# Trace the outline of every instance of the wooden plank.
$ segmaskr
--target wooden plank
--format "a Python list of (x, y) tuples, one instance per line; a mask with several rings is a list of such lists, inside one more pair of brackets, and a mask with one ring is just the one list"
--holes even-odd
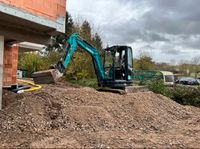
[(4, 37), (2, 36), (0, 36), (0, 111), (2, 108), (2, 95), (3, 81), (3, 62), (4, 48)]

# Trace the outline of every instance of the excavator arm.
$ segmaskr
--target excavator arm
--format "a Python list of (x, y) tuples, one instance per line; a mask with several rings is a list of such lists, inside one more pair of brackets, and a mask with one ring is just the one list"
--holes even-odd
[(67, 67), (76, 48), (78, 47), (82, 49), (88, 53), (92, 58), (94, 65), (95, 70), (98, 80), (99, 81), (100, 81), (104, 80), (105, 76), (104, 70), (101, 58), (100, 57), (98, 50), (88, 43), (80, 38), (77, 33), (73, 33), (68, 39), (66, 49), (66, 53), (64, 57), (59, 61), (55, 67), (62, 75)]

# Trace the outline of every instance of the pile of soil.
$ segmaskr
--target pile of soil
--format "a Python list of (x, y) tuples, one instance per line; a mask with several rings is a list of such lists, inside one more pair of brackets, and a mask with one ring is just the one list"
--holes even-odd
[(15, 102), (16, 102), (22, 98), (23, 96), (20, 94), (16, 94), (12, 92), (5, 90), (3, 90), (3, 96), (2, 107), (4, 108), (9, 106)]
[(151, 92), (143, 93), (132, 93), (126, 95), (122, 95), (111, 93), (99, 92), (91, 88), (83, 88), (71, 87), (62, 83), (55, 85), (46, 85), (41, 90), (21, 95), (6, 92), (3, 97), (4, 101), (10, 101), (0, 113), (0, 148), (7, 147), (56, 148), (72, 147), (76, 148), (81, 147), (98, 147), (102, 148), (109, 147), (162, 147), (185, 147), (196, 148), (200, 143), (200, 109), (188, 106), (183, 106), (163, 96), (155, 94)]

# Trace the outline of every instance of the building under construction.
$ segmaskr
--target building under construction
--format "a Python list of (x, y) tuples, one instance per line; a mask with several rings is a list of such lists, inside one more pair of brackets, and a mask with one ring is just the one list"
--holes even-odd
[[(66, 0), (47, 0), (30, 0), (0, 0), (0, 102), (2, 99), (2, 87), (6, 86), (7, 87), (16, 84), (16, 77), (18, 58), (18, 46), (16, 46), (16, 43), (27, 41), (28, 42), (40, 44), (49, 44), (51, 36), (65, 31), (65, 26), (66, 4)], [(1, 109), (1, 102), (0, 107)]]

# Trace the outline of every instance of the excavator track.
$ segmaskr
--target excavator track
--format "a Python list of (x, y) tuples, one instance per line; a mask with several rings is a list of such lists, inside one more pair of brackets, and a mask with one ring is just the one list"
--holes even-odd
[(143, 86), (127, 86), (129, 87), (125, 87), (125, 89), (118, 89), (107, 88), (105, 87), (104, 89), (104, 87), (96, 89), (101, 92), (106, 92), (117, 93), (123, 95), (124, 95), (128, 93), (132, 93), (143, 92), (148, 92), (149, 91), (147, 87)]

